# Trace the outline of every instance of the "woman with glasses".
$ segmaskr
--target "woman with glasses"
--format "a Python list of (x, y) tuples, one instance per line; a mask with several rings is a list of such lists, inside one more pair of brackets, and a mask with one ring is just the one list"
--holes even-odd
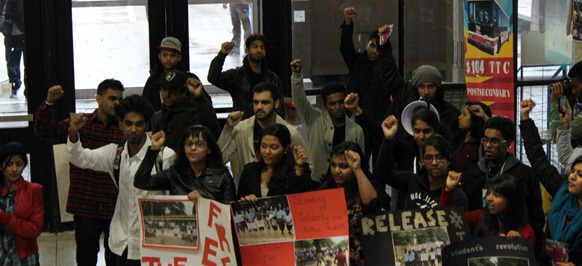
[(311, 172), (307, 163), (308, 156), (307, 152), (302, 146), (290, 146), (291, 139), (290, 133), (285, 125), (278, 124), (274, 124), (266, 127), (262, 130), (259, 138), (260, 142), (257, 152), (260, 156), (258, 161), (245, 165), (243, 170), (238, 188), (238, 198), (247, 201), (256, 202), (257, 198), (304, 192), (309, 191), (311, 180)]
[(480, 140), (483, 136), (483, 125), (492, 115), (490, 108), (482, 102), (467, 102), (464, 108), (458, 118), (458, 128), (456, 136), (456, 147), (453, 149), (452, 154), (453, 169), (459, 172), (463, 172), (471, 165), (477, 162), (480, 157), (479, 151), (480, 147)]
[(39, 254), (38, 250), (37, 239), (41, 232), (44, 224), (44, 214), (42, 190), (42, 186), (38, 184), (28, 182), (23, 179), (22, 173), (28, 162), (25, 147), (19, 143), (11, 142), (0, 147), (0, 167), (2, 171), (0, 182), (0, 222), (1, 226), (0, 235), (1, 242), (0, 249), (0, 265), (39, 265)]
[[(422, 161), (423, 167), (416, 173), (408, 171), (395, 171), (392, 166), (393, 159), (394, 139), (398, 126), (398, 121), (394, 116), (390, 116), (383, 121), (382, 126), (385, 138), (380, 149), (379, 158), (376, 176), (384, 181), (392, 187), (406, 192), (400, 195), (405, 200), (403, 208), (398, 209), (414, 209), (437, 208), (439, 204), (440, 196), (448, 175), (448, 168), (450, 161), (450, 155), (449, 142), (443, 137), (437, 134), (429, 137), (424, 141), (420, 149), (420, 157)], [(458, 188), (453, 189), (453, 196), (452, 205), (467, 208), (467, 198), (464, 192)]]
[(235, 199), (235, 188), (234, 181), (228, 170), (223, 164), (220, 150), (209, 129), (201, 125), (193, 125), (185, 130), (180, 141), (182, 148), (178, 150), (175, 164), (167, 169), (151, 176), (151, 171), (156, 165), (156, 159), (160, 150), (164, 149), (164, 144), (166, 140), (165, 133), (161, 131), (151, 136), (151, 145), (136, 174), (134, 182), (134, 187), (145, 190), (169, 190), (171, 195), (188, 195), (189, 200), (195, 200), (200, 197), (215, 200), (227, 204)]
[[(416, 174), (423, 168), (423, 164), (420, 153), (420, 149), (427, 138), (439, 132), (439, 119), (438, 114), (427, 108), (422, 108), (411, 115), (402, 115), (402, 119), (410, 119), (410, 127), (404, 130), (413, 137), (413, 142), (408, 142), (400, 140), (395, 140), (392, 151), (396, 153), (392, 155), (394, 169), (400, 171), (410, 171)], [(404, 192), (392, 187), (392, 192), (390, 200), (390, 210), (402, 209), (404, 206), (404, 197), (400, 196)], [(380, 134), (383, 134), (381, 128), (379, 128)]]

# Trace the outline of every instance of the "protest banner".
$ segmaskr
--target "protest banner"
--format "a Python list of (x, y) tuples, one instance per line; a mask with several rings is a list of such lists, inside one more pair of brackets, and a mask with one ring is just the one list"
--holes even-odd
[(443, 260), (443, 265), (467, 265), (471, 266), (484, 265), (501, 265), (528, 266), (537, 265), (531, 242), (527, 239), (521, 238), (510, 239), (506, 237), (491, 236), (489, 237), (483, 237), (475, 238), (451, 244), (443, 248), (442, 252)]
[(334, 256), (349, 256), (347, 250), (349, 233), (346, 202), (343, 189), (333, 189), (321, 191), (263, 198), (259, 198), (256, 203), (240, 202), (232, 203), (232, 213), (236, 226), (236, 230), (239, 241), (242, 260), (243, 265), (303, 265), (309, 261), (314, 261), (319, 253), (322, 259), (336, 258)]
[(469, 230), (463, 209), (458, 207), (448, 207), (443, 209), (423, 209), (388, 212), (373, 216), (363, 217), (361, 221), (362, 231), (362, 245), (364, 250), (383, 251), (381, 252), (366, 252), (365, 261), (367, 265), (411, 265), (407, 262), (412, 262), (416, 265), (441, 265), (441, 250), (443, 246), (470, 238)]
[(166, 265), (178, 266), (193, 265), (236, 265), (236, 260), (231, 231), (230, 214), (230, 206), (206, 199), (200, 198), (195, 204), (187, 199), (187, 196), (150, 196), (138, 198), (138, 205), (140, 209), (140, 221), (142, 226), (141, 241), (141, 248), (142, 264), (151, 266)]

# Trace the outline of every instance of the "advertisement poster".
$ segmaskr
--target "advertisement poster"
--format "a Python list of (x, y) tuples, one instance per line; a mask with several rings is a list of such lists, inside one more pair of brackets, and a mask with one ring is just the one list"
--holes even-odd
[(138, 206), (140, 206), (140, 221), (142, 225), (141, 244), (142, 265), (171, 265), (175, 266), (196, 265), (236, 265), (236, 260), (231, 231), (230, 206), (206, 199), (198, 199), (196, 205), (185, 196), (149, 196), (138, 198)]
[(349, 232), (346, 203), (343, 189), (334, 189), (314, 192), (303, 193), (272, 197), (260, 198), (256, 203), (238, 202), (232, 204), (232, 213), (236, 227), (236, 231), (239, 241), (242, 261), (243, 265), (314, 265), (319, 261), (333, 260), (336, 256), (349, 258), (348, 239)]
[(573, 36), (573, 40), (582, 41), (582, 0), (570, 0), (570, 1), (567, 25), (568, 25), (567, 32)]
[(483, 265), (489, 265), (493, 266), (498, 265), (504, 265), (527, 266), (537, 265), (533, 249), (529, 240), (522, 238), (511, 239), (504, 237), (490, 236), (492, 237), (481, 237), (455, 243), (443, 248), (442, 252), (443, 260), (443, 265), (447, 266), (464, 265), (474, 266)]
[(384, 213), (371, 217), (363, 217), (361, 222), (362, 230), (362, 245), (364, 250), (381, 250), (385, 252), (374, 252), (366, 253), (366, 265), (442, 265), (441, 252), (444, 246), (471, 238), (463, 209), (458, 207), (450, 207), (442, 209), (427, 209), (409, 210)]
[(467, 101), (481, 101), (488, 105), (495, 116), (504, 116), (514, 121), (516, 105), (515, 100), (514, 78), (515, 72), (513, 48), (515, 44), (513, 18), (515, 14), (512, 0), (464, 0), (465, 50), (465, 69), (467, 92)]

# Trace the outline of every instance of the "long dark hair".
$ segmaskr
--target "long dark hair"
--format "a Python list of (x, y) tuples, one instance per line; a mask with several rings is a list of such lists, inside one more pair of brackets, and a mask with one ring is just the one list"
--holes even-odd
[[(256, 154), (260, 154), (260, 148), (263, 137), (268, 135), (273, 136), (278, 138), (282, 146), (288, 150), (284, 154), (276, 164), (273, 170), (271, 181), (274, 181), (280, 179), (284, 181), (285, 186), (285, 190), (287, 190), (289, 183), (290, 173), (294, 172), (295, 161), (293, 155), (290, 144), (291, 142), (291, 138), (289, 129), (285, 125), (277, 124), (273, 124), (264, 128), (261, 132), (259, 140), (260, 140), (259, 144), (256, 148)], [(262, 167), (266, 166), (262, 158), (259, 161)]]
[[(506, 198), (506, 209), (498, 214), (491, 214), (487, 213), (484, 217), (484, 225), (477, 233), (478, 236), (489, 235), (497, 235), (501, 233), (505, 234), (512, 230), (520, 232), (527, 222), (527, 214), (525, 198), (525, 188), (519, 179), (514, 176), (505, 174), (505, 175), (494, 176), (487, 181), (486, 187), (489, 189), (498, 193)], [(503, 232), (500, 231), (498, 220), (504, 225)]]
[[(0, 147), (0, 158), (1, 168), (4, 169), (9, 161), (13, 156), (17, 156), (19, 155), (22, 159), (24, 163), (24, 167), (26, 167), (28, 163), (27, 152), (25, 147), (21, 144), (17, 142), (10, 142)], [(3, 170), (0, 174), (0, 187), (4, 187), (5, 183), (4, 175)]]
[(185, 151), (184, 144), (190, 137), (201, 138), (206, 142), (209, 152), (206, 156), (206, 167), (215, 168), (221, 168), (225, 166), (222, 162), (222, 157), (220, 149), (217, 144), (212, 134), (209, 129), (205, 126), (201, 125), (192, 125), (186, 129), (182, 135), (180, 142), (181, 145), (177, 152), (177, 158), (175, 166), (177, 170), (178, 169), (182, 170), (190, 167), (190, 164), (187, 158)]

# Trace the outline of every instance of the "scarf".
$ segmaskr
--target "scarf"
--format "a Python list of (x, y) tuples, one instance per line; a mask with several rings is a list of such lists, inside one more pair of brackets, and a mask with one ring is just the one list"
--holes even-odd
[[(570, 251), (581, 244), (582, 244), (582, 213), (580, 206), (576, 197), (568, 192), (568, 182), (565, 182), (560, 188), (554, 198), (549, 213), (548, 227), (549, 227), (551, 238), (554, 240), (568, 243)], [(571, 222), (566, 226), (566, 221), (567, 217)]]

